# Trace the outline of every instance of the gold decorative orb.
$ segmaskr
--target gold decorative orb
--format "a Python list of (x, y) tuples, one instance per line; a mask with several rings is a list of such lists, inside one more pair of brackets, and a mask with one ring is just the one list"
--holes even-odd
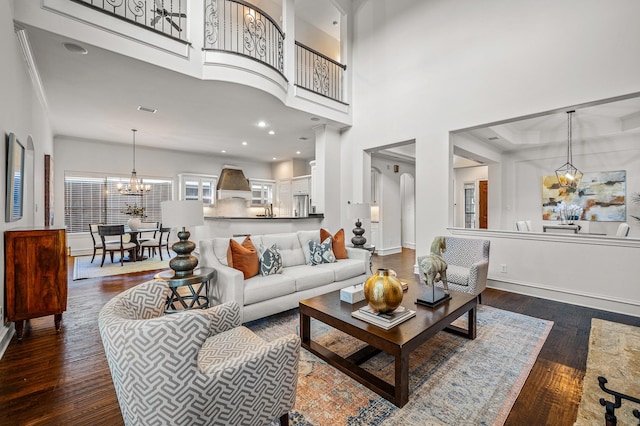
[(402, 301), (403, 297), (403, 292), (401, 282), (397, 278), (394, 271), (389, 269), (378, 269), (376, 273), (367, 279), (364, 286), (364, 292), (365, 298), (372, 309), (382, 313), (392, 311), (398, 307)]

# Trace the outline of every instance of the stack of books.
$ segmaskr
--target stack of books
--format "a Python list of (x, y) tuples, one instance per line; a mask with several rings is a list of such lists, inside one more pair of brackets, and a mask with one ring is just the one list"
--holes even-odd
[(387, 330), (388, 330), (401, 323), (415, 316), (416, 312), (408, 309), (402, 306), (400, 306), (391, 312), (383, 313), (376, 312), (368, 305), (367, 305), (351, 313), (353, 317), (375, 325)]

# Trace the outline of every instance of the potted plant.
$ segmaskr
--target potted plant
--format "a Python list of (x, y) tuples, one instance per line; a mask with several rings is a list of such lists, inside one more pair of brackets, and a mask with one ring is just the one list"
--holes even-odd
[(127, 221), (127, 224), (131, 230), (135, 231), (140, 228), (141, 224), (141, 219), (146, 217), (145, 212), (145, 207), (138, 207), (136, 202), (132, 205), (125, 203), (126, 209), (120, 212), (132, 217)]

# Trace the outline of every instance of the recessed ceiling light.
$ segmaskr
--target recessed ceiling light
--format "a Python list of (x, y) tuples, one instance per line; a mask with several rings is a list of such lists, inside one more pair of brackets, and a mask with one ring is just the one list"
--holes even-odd
[(259, 121), (258, 124), (259, 127), (263, 128), (267, 126), (267, 123), (263, 121)]
[(272, 157), (272, 160), (276, 160), (277, 158), (276, 157)]
[(496, 136), (492, 136), (494, 137), (489, 137), (488, 140), (492, 141), (497, 140), (500, 138)]
[(228, 151), (224, 150), (221, 150), (221, 153), (225, 153)]
[(145, 112), (147, 112), (155, 114), (157, 111), (158, 110), (154, 108), (141, 106), (139, 105), (137, 108), (137, 110)]
[(300, 136), (299, 140), (305, 141), (309, 139), (306, 137), (301, 137)]
[(334, 20), (333, 23), (334, 27), (336, 25), (338, 25), (338, 21)]
[(246, 146), (247, 144), (246, 140), (245, 142), (244, 140), (242, 143), (243, 146)]
[(79, 45), (74, 43), (66, 42), (67, 43), (63, 43), (64, 48), (68, 51), (72, 53), (85, 55), (88, 53), (87, 49)]
[(313, 121), (318, 121), (321, 120), (317, 117), (311, 117), (310, 120)]
[(302, 153), (300, 151), (296, 151), (296, 155), (297, 153), (298, 155)]
[(275, 131), (271, 130), (268, 132), (270, 135), (274, 135), (275, 133)]

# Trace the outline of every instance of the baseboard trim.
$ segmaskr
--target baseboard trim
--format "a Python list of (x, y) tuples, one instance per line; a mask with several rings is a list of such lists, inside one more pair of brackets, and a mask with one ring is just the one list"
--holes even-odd
[(487, 281), (487, 287), (519, 294), (585, 307), (639, 317), (640, 317), (640, 305), (638, 302), (626, 300), (620, 298), (567, 290), (534, 283), (511, 281), (497, 280), (489, 277)]
[(15, 331), (14, 324), (12, 323), (7, 323), (4, 328), (4, 334), (0, 340), (0, 360), (3, 356), (10, 343)]
[(392, 247), (394, 248), (390, 248), (380, 249), (376, 248), (376, 254), (382, 256), (388, 255), (401, 253), (402, 251), (402, 247)]

